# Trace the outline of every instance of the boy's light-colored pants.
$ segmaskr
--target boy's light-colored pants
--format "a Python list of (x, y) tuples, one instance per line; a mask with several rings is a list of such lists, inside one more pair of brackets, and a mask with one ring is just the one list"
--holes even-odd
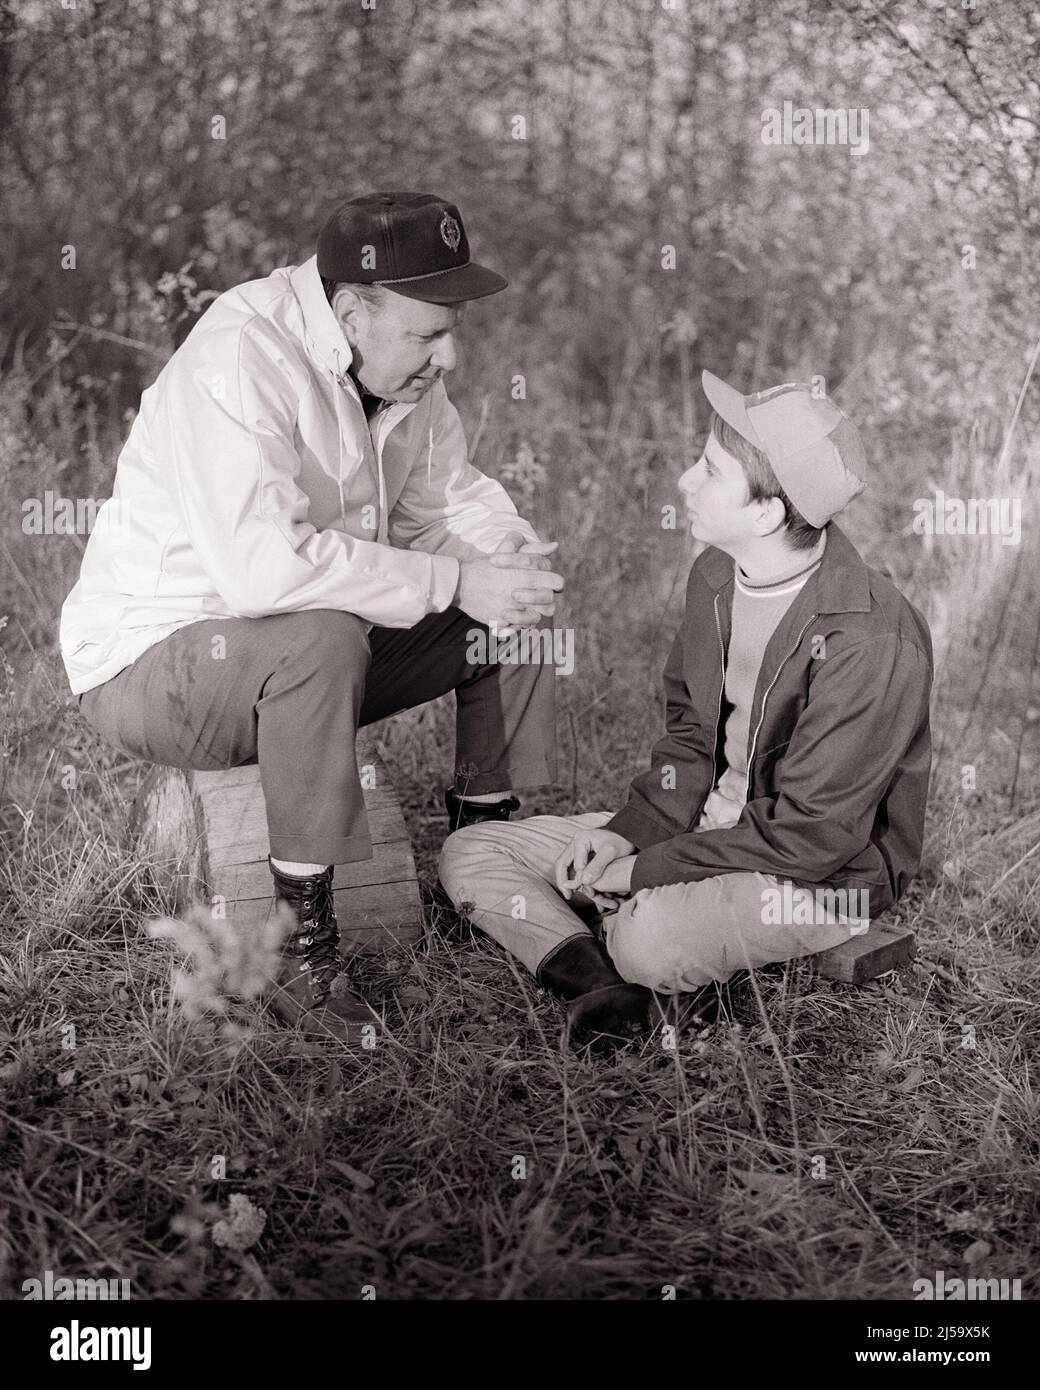
[[(690, 992), (712, 981), (725, 981), (738, 971), (815, 953), (841, 943), (863, 929), (863, 923), (826, 909), (809, 890), (790, 887), (788, 901), (799, 903), (799, 909), (785, 914), (797, 921), (763, 921), (765, 901), (784, 885), (776, 876), (749, 871), (642, 889), (603, 916), (603, 940), (622, 978), (666, 994)], [(466, 827), (450, 836), (442, 847), (440, 881), (456, 904), (471, 903), (470, 919), (535, 973), (540, 962), (564, 939), (591, 932), (555, 887), (555, 862), (579, 829), (602, 828), (613, 817), (611, 811), (567, 816), (544, 815), (517, 822), (489, 822)], [(800, 924), (811, 915), (812, 925)]]

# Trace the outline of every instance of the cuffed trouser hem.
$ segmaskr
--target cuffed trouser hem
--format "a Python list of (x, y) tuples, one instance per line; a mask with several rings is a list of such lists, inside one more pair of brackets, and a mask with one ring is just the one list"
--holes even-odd
[(289, 862), (335, 864), (360, 862), (374, 858), (374, 849), (370, 836), (358, 836), (347, 838), (332, 837), (323, 839), (312, 836), (290, 836), (269, 834), (271, 857)]
[(492, 772), (468, 775), (456, 770), (452, 789), (461, 797), (472, 796), (554, 785), (557, 779), (556, 768), (548, 763), (537, 765), (520, 765)]

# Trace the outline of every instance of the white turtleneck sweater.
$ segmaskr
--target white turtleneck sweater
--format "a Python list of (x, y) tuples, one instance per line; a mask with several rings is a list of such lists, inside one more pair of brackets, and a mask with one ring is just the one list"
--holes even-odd
[(696, 830), (725, 829), (737, 823), (746, 798), (751, 711), (758, 675), (768, 642), (796, 596), (820, 564), (826, 545), (826, 530), (815, 548), (799, 557), (792, 566), (768, 582), (750, 580), (734, 561), (735, 583), (730, 638), (725, 675), (725, 696), (733, 707), (726, 721), (724, 750), (727, 767), (706, 801)]

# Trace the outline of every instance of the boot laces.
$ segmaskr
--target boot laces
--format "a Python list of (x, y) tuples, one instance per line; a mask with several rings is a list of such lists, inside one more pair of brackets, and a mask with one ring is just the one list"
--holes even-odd
[(287, 945), (294, 955), (301, 958), (300, 971), (309, 973), (312, 996), (318, 1004), (328, 997), (333, 980), (342, 972), (342, 961), (339, 950), (339, 931), (335, 913), (331, 886), (326, 879), (318, 879), (313, 886), (301, 890), (297, 898), (299, 909), (299, 929), (290, 935)]

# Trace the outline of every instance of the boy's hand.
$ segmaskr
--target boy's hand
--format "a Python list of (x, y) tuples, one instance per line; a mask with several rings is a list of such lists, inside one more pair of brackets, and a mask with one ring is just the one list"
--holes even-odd
[[(569, 846), (561, 853), (555, 865), (555, 877), (558, 890), (567, 899), (575, 890), (586, 885), (598, 886), (604, 872), (612, 862), (626, 856), (634, 857), (635, 845), (616, 833), (602, 829), (578, 830)], [(631, 879), (631, 867), (627, 878)]]
[(627, 855), (612, 860), (595, 881), (586, 884), (585, 892), (616, 895), (620, 897), (628, 896), (631, 889), (631, 881), (636, 855)]

